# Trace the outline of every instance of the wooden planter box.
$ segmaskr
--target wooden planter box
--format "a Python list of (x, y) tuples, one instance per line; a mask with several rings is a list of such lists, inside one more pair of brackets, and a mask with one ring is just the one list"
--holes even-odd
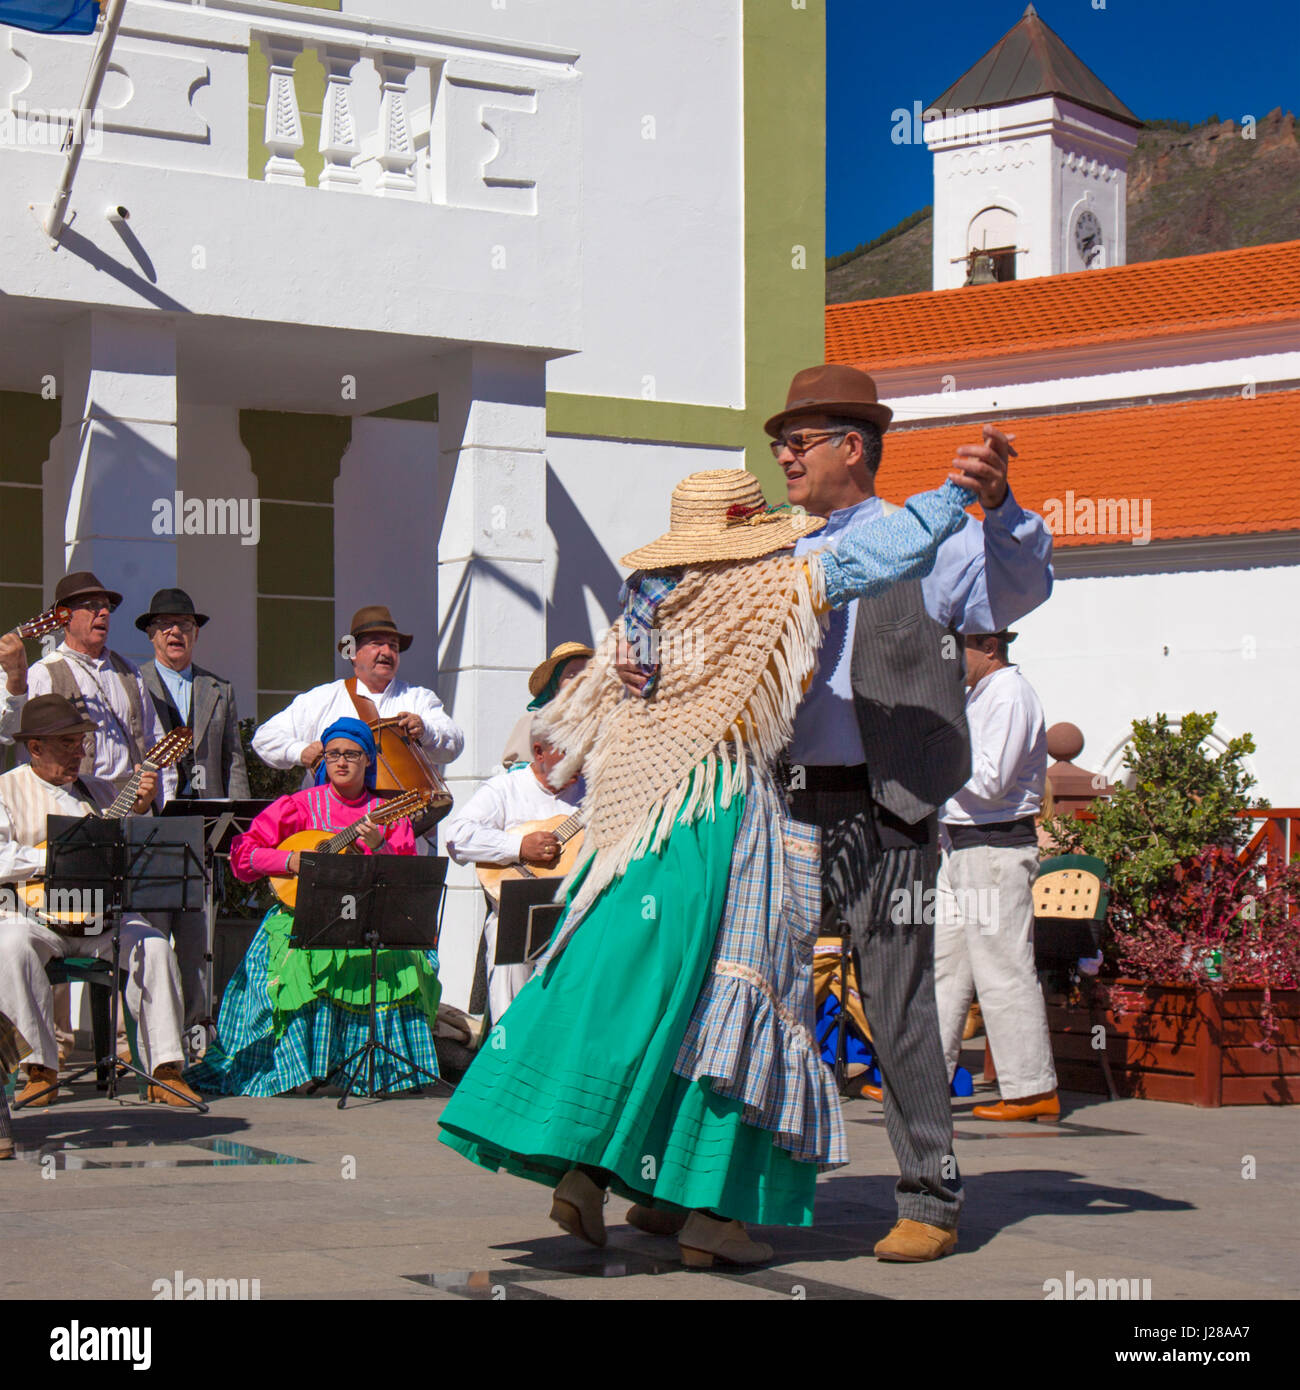
[[(1176, 1102), (1206, 1107), (1251, 1104), (1288, 1104), (1300, 1102), (1300, 991), (1273, 991), (1272, 998), (1280, 1029), (1270, 1052), (1253, 1045), (1262, 1041), (1262, 989), (1232, 988), (1219, 997), (1195, 986), (1155, 985), (1120, 979), (1097, 984), (1092, 1014), (1085, 1003), (1068, 1008), (1061, 996), (1048, 996), (1047, 1014), (1059, 1084), (1064, 1089), (1107, 1094), (1105, 1080), (1094, 1041), (1094, 1026), (1102, 1024), (1116, 1091), (1123, 1096)], [(1113, 1004), (1123, 999), (1123, 1012), (1117, 1016)]]

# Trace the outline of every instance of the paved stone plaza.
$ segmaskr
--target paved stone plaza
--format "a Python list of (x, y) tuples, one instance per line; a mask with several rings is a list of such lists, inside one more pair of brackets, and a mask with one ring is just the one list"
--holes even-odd
[(51, 1110), (15, 1115), (19, 1160), (0, 1165), (0, 1233), (6, 1253), (0, 1283), (4, 1297), (153, 1299), (157, 1280), (257, 1280), (260, 1298), (571, 1299), (1008, 1298), (1042, 1300), (1049, 1279), (1150, 1279), (1152, 1299), (1273, 1299), (1293, 1297), (1300, 1284), (1300, 1256), (1294, 1224), (1300, 1112), (1293, 1108), (1196, 1109), (1168, 1104), (1066, 1095), (1063, 1124), (1002, 1126), (967, 1118), (988, 1091), (956, 1102), (957, 1148), (969, 1195), (957, 1253), (931, 1266), (883, 1265), (868, 1253), (893, 1216), (893, 1165), (878, 1104), (860, 1099), (845, 1108), (853, 1163), (821, 1179), (815, 1229), (764, 1231), (778, 1255), (767, 1269), (690, 1273), (675, 1260), (676, 1242), (643, 1236), (622, 1223), (626, 1202), (609, 1203), (610, 1243), (603, 1252), (581, 1245), (548, 1222), (549, 1195), (537, 1185), (481, 1172), (434, 1142), (443, 1100), (431, 1095), (349, 1103), (342, 1112), (327, 1094), (270, 1100), (217, 1098), (206, 1116), (131, 1101), (109, 1102), (83, 1084)]

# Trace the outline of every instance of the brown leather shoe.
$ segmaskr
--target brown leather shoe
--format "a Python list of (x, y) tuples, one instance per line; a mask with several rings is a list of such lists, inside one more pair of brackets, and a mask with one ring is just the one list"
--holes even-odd
[(999, 1121), (1021, 1121), (1038, 1120), (1057, 1121), (1060, 1117), (1060, 1104), (1056, 1091), (1032, 1096), (1000, 1101), (995, 1104), (976, 1106), (971, 1111), (972, 1118)]
[(15, 1095), (15, 1108), (26, 1105), (31, 1108), (42, 1108), (54, 1104), (58, 1095), (58, 1071), (43, 1066), (27, 1063), (28, 1080), (26, 1086)]
[(763, 1264), (773, 1259), (774, 1251), (770, 1245), (752, 1240), (741, 1222), (709, 1217), (698, 1211), (691, 1211), (678, 1237), (683, 1263), (689, 1268), (711, 1268), (717, 1259), (735, 1265)]
[(883, 1088), (869, 1084), (865, 1084), (858, 1089), (860, 1095), (878, 1102), (883, 1102)]
[(181, 1066), (177, 1063), (161, 1064), (154, 1069), (153, 1076), (157, 1081), (165, 1082), (181, 1095), (174, 1094), (163, 1086), (149, 1085), (147, 1089), (147, 1101), (168, 1104), (177, 1106), (186, 1104), (188, 1100), (198, 1104), (203, 1104), (202, 1097), (182, 1079)]
[(983, 1031), (983, 1024), (982, 1009), (977, 1000), (970, 1005), (963, 1029), (962, 1041), (967, 1041)]
[(894, 1225), (889, 1234), (875, 1245), (874, 1253), (879, 1260), (891, 1262), (925, 1262), (937, 1259), (953, 1250), (958, 1242), (956, 1229), (947, 1229), (902, 1218)]
[(627, 1210), (625, 1221), (644, 1233), (655, 1235), (670, 1236), (678, 1234), (686, 1223), (688, 1215), (687, 1211), (664, 1208), (652, 1208), (637, 1204)]
[(570, 1234), (594, 1246), (604, 1247), (607, 1238), (602, 1209), (607, 1195), (594, 1181), (579, 1169), (575, 1168), (568, 1171), (555, 1188), (550, 1218)]

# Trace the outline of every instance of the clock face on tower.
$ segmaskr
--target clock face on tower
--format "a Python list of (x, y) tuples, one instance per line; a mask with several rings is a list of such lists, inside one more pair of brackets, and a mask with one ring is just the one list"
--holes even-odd
[(1089, 268), (1100, 262), (1104, 249), (1101, 224), (1095, 214), (1089, 209), (1084, 209), (1076, 219), (1074, 230), (1076, 249), (1085, 267)]

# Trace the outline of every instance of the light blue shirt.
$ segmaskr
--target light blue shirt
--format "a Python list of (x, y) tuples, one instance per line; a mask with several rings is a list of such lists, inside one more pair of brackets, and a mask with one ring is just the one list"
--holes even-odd
[(159, 676), (167, 690), (181, 717), (183, 724), (187, 726), (191, 724), (193, 679), (192, 664), (180, 671), (176, 671), (160, 662), (155, 662), (155, 667)]
[[(994, 632), (1011, 624), (1044, 602), (1052, 590), (1052, 537), (1041, 516), (1022, 510), (1009, 490), (1000, 508), (987, 512), (984, 524), (970, 516), (964, 526), (940, 545), (932, 571), (921, 581), (926, 612), (938, 622), (962, 632)], [(831, 612), (817, 670), (796, 715), (789, 755), (791, 764), (809, 766), (850, 766), (866, 762), (854, 705), (850, 674), (857, 600)], [(881, 499), (873, 496), (851, 507), (833, 512), (820, 532), (798, 539), (795, 554), (836, 546), (838, 537), (852, 526), (872, 523), (884, 515)]]

